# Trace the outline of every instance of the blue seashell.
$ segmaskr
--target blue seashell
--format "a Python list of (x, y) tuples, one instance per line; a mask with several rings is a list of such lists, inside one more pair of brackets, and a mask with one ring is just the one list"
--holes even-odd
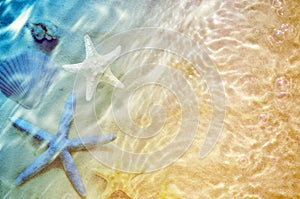
[(47, 91), (53, 83), (56, 76), (58, 75), (59, 69), (54, 63), (51, 58), (40, 52), (31, 50), (27, 51), (8, 59), (0, 64), (0, 89), (3, 94), (9, 98), (15, 101), (25, 107), (29, 109), (34, 108), (39, 105)]

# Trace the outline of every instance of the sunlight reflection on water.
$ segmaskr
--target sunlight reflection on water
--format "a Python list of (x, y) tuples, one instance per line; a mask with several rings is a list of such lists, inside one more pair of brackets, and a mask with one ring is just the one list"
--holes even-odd
[[(181, 32), (203, 45), (205, 50), (216, 65), (225, 86), (228, 103), (223, 135), (210, 156), (203, 160), (199, 160), (199, 149), (204, 138), (203, 134), (209, 127), (212, 112), (210, 91), (204, 81), (194, 73), (189, 64), (184, 61), (172, 60), (172, 66), (188, 77), (190, 82), (197, 90), (197, 99), (203, 107), (198, 111), (201, 116), (201, 123), (195, 140), (187, 152), (175, 163), (157, 172), (146, 174), (130, 174), (112, 170), (104, 166), (85, 152), (74, 153), (74, 159), (84, 181), (91, 194), (90, 198), (102, 196), (107, 198), (121, 196), (125, 198), (193, 198), (197, 199), (201, 196), (208, 198), (298, 198), (300, 191), (299, 182), (300, 171), (299, 122), (300, 83), (299, 29), (300, 5), (298, 0), (258, 0), (254, 1), (238, 0), (231, 1), (219, 0), (205, 0), (157, 1), (145, 0), (141, 3), (134, 0), (124, 1), (119, 0), (111, 1), (83, 0), (73, 1), (0, 1), (0, 50), (1, 60), (20, 51), (37, 48), (28, 29), (21, 26), (27, 22), (35, 23), (40, 21), (49, 20), (61, 29), (63, 35), (55, 49), (49, 54), (60, 64), (81, 62), (85, 57), (83, 37), (87, 32), (96, 44), (115, 33), (139, 26), (153, 26), (167, 28)], [(74, 75), (65, 73), (56, 86), (42, 105), (37, 110), (30, 112), (21, 109), (13, 102), (0, 95), (1, 123), (0, 159), (5, 158), (0, 171), (0, 197), (9, 192), (11, 183), (18, 173), (30, 163), (42, 150), (30, 139), (26, 139), (8, 122), (7, 117), (16, 113), (55, 134), (65, 97), (73, 89)], [(78, 197), (71, 185), (65, 177), (61, 166), (57, 163), (15, 190), (10, 198), (20, 195), (29, 196), (45, 191), (44, 195), (51, 198), (64, 197)], [(179, 108), (174, 106), (176, 111), (170, 119), (165, 135), (173, 135), (178, 121)], [(98, 108), (102, 112), (110, 100), (111, 88), (100, 84), (97, 93), (105, 94), (104, 105)], [(117, 125), (108, 119), (99, 125), (107, 132), (112, 131), (120, 133)], [(154, 148), (148, 142), (144, 142), (136, 147), (146, 151)], [(120, 65), (119, 75), (126, 71), (122, 66), (127, 64), (120, 59), (115, 62)], [(132, 148), (132, 143), (115, 140), (118, 144)], [(165, 137), (157, 141), (153, 140), (153, 145), (168, 142)], [(142, 114), (141, 119), (149, 119)], [(130, 58), (139, 59), (138, 55)], [(72, 136), (77, 136), (74, 129)], [(149, 62), (157, 61), (153, 58)], [(10, 143), (5, 146), (4, 141)], [(57, 180), (48, 180), (52, 177)]]

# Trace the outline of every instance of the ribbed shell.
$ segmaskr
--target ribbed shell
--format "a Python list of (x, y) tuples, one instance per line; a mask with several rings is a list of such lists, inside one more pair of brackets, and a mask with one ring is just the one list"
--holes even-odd
[(49, 89), (58, 73), (59, 69), (51, 60), (48, 56), (40, 52), (31, 50), (32, 51), (26, 51), (20, 54), (8, 59), (0, 64), (0, 89), (4, 95), (17, 102), (26, 108), (33, 108), (37, 106), (42, 100), (44, 96)]

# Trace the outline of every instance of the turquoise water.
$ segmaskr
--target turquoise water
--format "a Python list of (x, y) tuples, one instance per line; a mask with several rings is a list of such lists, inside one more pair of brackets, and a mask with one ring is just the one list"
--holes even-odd
[(82, 38), (83, 34), (89, 33), (90, 35), (95, 36), (102, 34), (110, 34), (128, 29), (128, 28), (137, 26), (143, 20), (143, 16), (147, 11), (150, 0), (139, 1), (136, 4), (136, 1), (101, 1), (87, 0), (65, 1), (58, 1), (1, 1), (0, 6), (1, 19), (0, 22), (0, 37), (1, 41), (0, 46), (1, 59), (14, 54), (25, 49), (30, 49), (36, 47), (28, 30), (25, 26), (28, 23), (39, 23), (49, 21), (59, 27), (59, 33), (61, 37), (58, 47), (51, 53), (60, 57), (67, 56), (74, 56), (77, 52), (76, 46), (83, 43)]
[[(137, 1), (133, 0), (125, 1), (118, 0), (112, 1), (83, 0), (67, 1), (57, 0), (59, 1), (42, 0), (44, 1), (1, 0), (0, 3), (0, 57), (1, 63), (7, 59), (27, 50), (35, 50), (40, 51), (48, 55), (54, 60), (57, 65), (77, 63), (83, 60), (85, 56), (85, 51), (83, 38), (86, 33), (93, 38), (97, 38), (96, 43), (111, 35), (140, 25), (146, 12), (151, 4), (150, 0)], [(61, 178), (56, 176), (57, 168), (63, 171), (62, 167), (56, 163), (50, 167), (54, 170), (51, 180), (41, 177), (42, 184), (38, 181), (29, 182), (19, 187), (14, 187), (13, 182), (20, 172), (32, 162), (46, 148), (34, 139), (15, 129), (8, 118), (12, 116), (18, 116), (29, 121), (43, 129), (55, 134), (66, 98), (72, 90), (75, 76), (62, 70), (58, 78), (54, 83), (39, 106), (33, 109), (26, 109), (21, 105), (0, 93), (0, 191), (0, 198), (42, 198), (46, 198), (47, 193), (50, 185), (56, 183), (55, 181)], [(49, 51), (49, 42), (38, 42), (34, 39), (28, 24), (33, 24), (42, 23), (47, 24), (49, 23), (57, 28), (55, 33), (58, 37), (58, 41)], [(66, 179), (62, 182), (57, 183), (59, 184), (67, 182), (69, 184), (65, 188), (52, 192), (54, 197), (62, 197), (65, 193), (64, 189), (67, 191), (73, 189)], [(74, 133), (69, 137), (75, 137)], [(65, 178), (64, 173), (61, 177)]]
[[(117, 133), (117, 139), (107, 145), (91, 150), (85, 150), (71, 153), (87, 191), (88, 198), (145, 198), (149, 199), (182, 198), (299, 198), (300, 154), (299, 119), (300, 115), (299, 24), (299, 0), (257, 0), (253, 1), (237, 0), (233, 1), (219, 0), (185, 0), (175, 1), (129, 0), (35, 1), (0, 0), (0, 58), (1, 62), (27, 50), (37, 50), (45, 53), (53, 59), (58, 66), (82, 62), (85, 58), (85, 48), (84, 35), (88, 34), (100, 55), (121, 44), (123, 54), (112, 63), (112, 70), (125, 86), (124, 92), (114, 92), (113, 87), (102, 84), (98, 84), (95, 103), (86, 103), (84, 96), (77, 101), (81, 108), (71, 127), (70, 138), (75, 138), (81, 135), (93, 134), (96, 118), (103, 133)], [(26, 108), (0, 93), (0, 198), (43, 198), (81, 198), (67, 177), (63, 167), (59, 160), (53, 162), (43, 170), (20, 186), (14, 186), (13, 182), (22, 171), (48, 147), (15, 128), (9, 120), (11, 116), (22, 118), (54, 135), (57, 133), (57, 129), (66, 99), (75, 86), (80, 91), (85, 89), (85, 77), (62, 70), (38, 107), (30, 109)], [(226, 99), (226, 113), (223, 130), (210, 154), (203, 159), (199, 158), (199, 153), (209, 129), (217, 127), (212, 124), (214, 110), (224, 111), (224, 109), (214, 109), (212, 88), (218, 88), (222, 83), (209, 85), (206, 80), (215, 78), (212, 65), (215, 65), (225, 87)], [(111, 102), (116, 102), (114, 108), (130, 108), (131, 124), (127, 126), (128, 120), (123, 120), (125, 111), (115, 110), (129, 130), (136, 124), (142, 127), (162, 121), (163, 113), (159, 108), (162, 104), (166, 114), (166, 122), (161, 130), (150, 138), (138, 139), (143, 136), (143, 131), (137, 136), (138, 131), (126, 133), (114, 119)], [(185, 132), (183, 142), (192, 144), (178, 160), (176, 154), (184, 144), (179, 143), (172, 149), (158, 155), (149, 160), (149, 154), (174, 144), (175, 137), (182, 125), (182, 121), (196, 121), (187, 127), (198, 126), (195, 138), (190, 135), (190, 128)], [(184, 37), (192, 40), (179, 45), (184, 39), (176, 34), (166, 37), (160, 37), (161, 29), (157, 32), (140, 33), (136, 29), (122, 34), (115, 34), (132, 28), (154, 26), (183, 33)], [(167, 73), (161, 70), (161, 65), (166, 65), (183, 75), (194, 92), (180, 92), (187, 87), (178, 83), (177, 73)], [(127, 158), (117, 153), (111, 153), (112, 145), (119, 150), (148, 156), (148, 158)], [(160, 80), (169, 82), (173, 89), (164, 90), (162, 86), (145, 84), (146, 79), (158, 84)], [(184, 112), (193, 109), (199, 113), (200, 119), (183, 117)], [(159, 170), (148, 174), (145, 170), (149, 166), (160, 166)], [(190, 106), (191, 100), (189, 94), (195, 95), (198, 107)], [(195, 51), (207, 53), (206, 59), (197, 58)], [(166, 166), (163, 160), (168, 160), (169, 154), (175, 163)], [(183, 103), (177, 100), (176, 91), (184, 95)], [(223, 98), (215, 97), (216, 102), (225, 103)], [(122, 106), (124, 98), (129, 99), (127, 105)], [(145, 44), (154, 44), (155, 48), (150, 48)], [(74, 124), (77, 118), (82, 126)], [(45, 38), (50, 36), (54, 38), (50, 41)], [(179, 53), (174, 53), (174, 49), (179, 49)], [(133, 70), (147, 67), (146, 70)], [(192, 48), (188, 46), (196, 46), (202, 48)], [(200, 72), (206, 69), (206, 75)], [(203, 60), (208, 66), (202, 65)], [(129, 167), (130, 173), (124, 168)], [(37, 38), (43, 38), (38, 43)]]

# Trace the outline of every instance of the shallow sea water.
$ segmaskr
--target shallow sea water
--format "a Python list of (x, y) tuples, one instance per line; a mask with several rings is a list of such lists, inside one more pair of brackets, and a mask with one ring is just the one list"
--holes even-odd
[[(128, 105), (131, 122), (136, 125), (146, 127), (153, 122), (158, 122), (165, 118), (163, 125), (152, 137), (145, 139), (124, 132), (127, 128), (117, 123), (111, 104), (114, 90), (110, 85), (99, 83), (92, 106), (85, 106), (84, 100), (78, 98), (78, 107), (84, 112), (76, 112), (75, 121), (71, 127), (70, 138), (93, 134), (94, 120), (89, 117), (83, 117), (84, 113), (94, 112), (97, 124), (103, 132), (118, 134), (114, 144), (123, 151), (143, 154), (158, 151), (173, 142), (183, 122), (185, 106), (178, 99), (179, 93), (191, 88), (195, 99), (186, 98), (186, 102), (198, 102), (187, 107), (197, 112), (198, 129), (189, 147), (177, 160), (175, 152), (176, 148), (145, 162), (145, 170), (135, 168), (135, 159), (127, 159), (133, 172), (125, 172), (122, 166), (125, 155), (121, 154), (120, 159), (109, 153), (109, 148), (102, 147), (71, 153), (87, 191), (87, 198), (145, 198), (150, 199), (201, 198), (293, 198), (300, 198), (300, 122), (299, 92), (300, 82), (299, 32), (300, 6), (298, 1), (277, 0), (233, 1), (216, 0), (146, 1), (106, 1), (84, 0), (71, 3), (60, 1), (53, 3), (49, 1), (0, 1), (0, 61), (28, 49), (42, 49), (33, 40), (29, 31), (24, 25), (28, 22), (34, 23), (47, 20), (59, 27), (61, 36), (58, 44), (53, 51), (47, 52), (58, 65), (82, 62), (85, 57), (83, 36), (88, 33), (97, 47), (98, 52), (105, 51), (99, 43), (117, 33), (139, 27), (159, 27), (185, 34), (204, 49), (218, 70), (225, 89), (226, 103), (226, 114), (222, 131), (216, 144), (207, 156), (200, 158), (199, 153), (208, 131), (213, 114), (211, 91), (202, 74), (197, 73), (190, 60), (160, 49), (140, 49), (130, 52), (126, 52), (112, 64), (112, 70), (126, 86), (131, 86), (137, 79), (136, 74), (125, 74), (140, 65), (166, 65), (181, 74), (188, 83), (189, 87), (182, 84), (176, 86), (177, 74), (155, 73), (157, 82), (162, 79), (169, 81), (176, 88), (170, 91), (157, 84), (143, 86), (133, 91)], [(25, 109), (1, 94), (0, 99), (1, 112), (0, 123), (0, 198), (80, 198), (65, 174), (60, 161), (56, 160), (21, 186), (14, 187), (12, 183), (19, 173), (46, 149), (37, 142), (14, 128), (7, 117), (19, 116), (55, 135), (66, 97), (73, 89), (80, 88), (84, 80), (80, 77), (62, 70), (58, 80), (47, 94), (40, 106), (31, 110)], [(122, 43), (123, 51), (128, 43), (134, 45), (142, 41), (137, 36), (127, 41), (114, 41), (112, 46)], [(164, 108), (164, 116), (159, 111), (150, 113), (152, 106), (158, 104)], [(171, 165), (159, 165), (166, 157), (175, 159)], [(157, 171), (146, 172), (147, 165), (158, 164)], [(161, 38), (153, 37), (153, 41), (164, 42)], [(185, 46), (180, 46), (183, 52), (188, 52)], [(185, 132), (189, 142), (190, 132)], [(176, 44), (180, 42), (170, 38)]]

